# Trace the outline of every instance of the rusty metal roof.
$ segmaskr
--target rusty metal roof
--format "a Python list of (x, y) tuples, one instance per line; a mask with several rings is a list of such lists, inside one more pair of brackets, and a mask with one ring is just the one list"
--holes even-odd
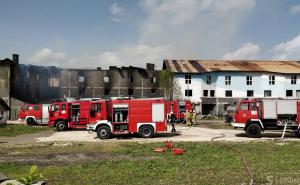
[(167, 69), (175, 73), (202, 73), (219, 71), (242, 72), (267, 72), (287, 74), (291, 74), (300, 73), (300, 61), (272, 61), (274, 60), (266, 61), (242, 60), (171, 60), (165, 59), (163, 62), (163, 69)]

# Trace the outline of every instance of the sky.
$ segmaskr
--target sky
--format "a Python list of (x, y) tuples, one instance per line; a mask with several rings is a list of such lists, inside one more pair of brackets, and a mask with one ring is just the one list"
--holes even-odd
[(66, 68), (94, 68), (99, 67), (106, 69), (110, 66), (132, 66), (145, 67), (145, 63), (154, 63), (157, 69), (161, 68), (163, 59), (187, 59), (200, 60), (211, 59), (242, 60), (300, 60), (300, 0), (152, 0), (16, 0), (0, 0), (0, 59), (11, 58), (11, 54), (16, 53), (20, 55), (20, 63), (47, 66), (56, 66)]

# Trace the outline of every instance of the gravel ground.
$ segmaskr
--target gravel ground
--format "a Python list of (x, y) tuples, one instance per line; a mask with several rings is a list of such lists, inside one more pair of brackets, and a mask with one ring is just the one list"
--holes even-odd
[[(245, 135), (243, 130), (216, 129), (205, 128), (197, 127), (188, 127), (179, 125), (181, 126), (176, 126), (177, 132), (174, 134), (170, 133), (160, 134), (153, 138), (144, 139), (137, 136), (115, 137), (111, 139), (105, 140), (101, 140), (96, 137), (96, 133), (94, 132), (90, 134), (86, 131), (76, 131), (54, 132), (51, 136), (41, 137), (35, 138), (37, 142), (42, 142), (65, 141), (88, 142), (112, 142), (116, 141), (121, 142), (131, 141), (138, 142), (159, 142), (168, 140), (177, 141), (210, 141), (213, 137), (220, 136), (223, 134), (226, 136), (217, 140), (238, 142), (257, 141), (264, 141), (269, 140), (280, 139), (282, 133), (264, 133), (263, 138), (249, 138)], [(286, 134), (285, 140), (300, 140), (294, 136), (290, 134)], [(168, 128), (169, 131), (172, 128)]]

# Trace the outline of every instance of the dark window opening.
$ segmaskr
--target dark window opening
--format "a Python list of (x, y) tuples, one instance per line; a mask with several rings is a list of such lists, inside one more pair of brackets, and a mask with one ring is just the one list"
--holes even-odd
[(185, 83), (187, 84), (191, 84), (191, 75), (189, 74), (187, 75), (185, 75)]
[(288, 97), (292, 97), (293, 95), (293, 90), (286, 90), (286, 96)]
[(297, 84), (297, 77), (298, 76), (294, 75), (292, 76), (291, 77), (291, 84), (293, 85)]
[(209, 85), (211, 84), (211, 76), (209, 75), (207, 75), (206, 83)]
[(269, 85), (275, 85), (275, 76), (269, 76)]
[(215, 95), (215, 90), (210, 90), (210, 97), (214, 97)]
[(264, 93), (264, 97), (271, 97), (272, 95), (272, 91), (270, 90), (265, 90)]
[(253, 97), (254, 95), (254, 91), (252, 90), (247, 90), (247, 97)]
[(133, 95), (133, 91), (134, 93), (133, 89), (128, 89), (128, 95)]
[(133, 83), (133, 77), (131, 76), (129, 76), (128, 81), (129, 83)]
[(152, 88), (151, 91), (151, 93), (154, 93), (152, 94), (156, 93), (156, 89)]
[(232, 91), (230, 90), (226, 90), (225, 92), (225, 96), (228, 97), (232, 97)]
[(156, 77), (152, 77), (151, 79), (151, 83), (154, 83), (152, 84), (156, 83)]
[(187, 97), (191, 97), (192, 95), (192, 90), (185, 90), (185, 96)]
[(246, 84), (248, 85), (252, 85), (252, 76), (247, 76), (246, 79)]
[(206, 97), (208, 96), (208, 90), (203, 90), (203, 96)]
[(225, 76), (225, 85), (231, 85), (231, 76)]
[(110, 91), (110, 89), (105, 89), (104, 92), (105, 95), (109, 95)]

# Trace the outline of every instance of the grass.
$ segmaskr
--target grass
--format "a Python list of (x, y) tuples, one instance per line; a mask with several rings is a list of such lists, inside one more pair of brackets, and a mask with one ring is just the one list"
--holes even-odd
[[(219, 147), (208, 142), (203, 143), (191, 142), (187, 143), (175, 143), (176, 147), (180, 147), (186, 150), (186, 154), (179, 156), (175, 156), (169, 153), (158, 154), (153, 152), (153, 148), (164, 145), (159, 143), (137, 144), (139, 143), (74, 143), (70, 146), (57, 146), (50, 143), (46, 145), (25, 147), (10, 148), (0, 147), (0, 157), (7, 156), (16, 158), (29, 157), (33, 158), (47, 157), (53, 154), (69, 154), (73, 153), (88, 154), (91, 156), (102, 154), (107, 158), (96, 158), (90, 162), (83, 159), (79, 161), (66, 163), (54, 162), (50, 164), (44, 163), (38, 164), (41, 171), (49, 184), (122, 184), (184, 184), (241, 184), (247, 182), (247, 178), (240, 160), (239, 156), (230, 150)], [(294, 173), (300, 173), (300, 158), (296, 156), (300, 148), (300, 142), (275, 142), (226, 143), (226, 145), (236, 148), (245, 153), (252, 169), (254, 173), (254, 181), (258, 184), (263, 184), (269, 182), (266, 176), (270, 173), (273, 175), (285, 173), (285, 177), (297, 177)], [(27, 174), (31, 164), (26, 161), (19, 163), (6, 161), (0, 163), (0, 171), (13, 178), (21, 177)]]
[(37, 126), (19, 125), (1, 125), (0, 128), (0, 137), (13, 137), (18, 135), (29, 134), (36, 133), (38, 132), (51, 130), (52, 129), (46, 126)]

